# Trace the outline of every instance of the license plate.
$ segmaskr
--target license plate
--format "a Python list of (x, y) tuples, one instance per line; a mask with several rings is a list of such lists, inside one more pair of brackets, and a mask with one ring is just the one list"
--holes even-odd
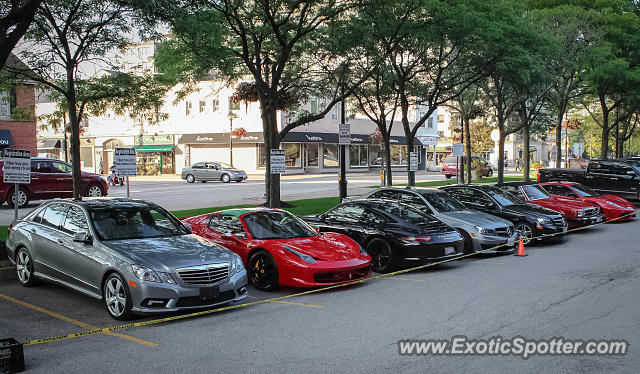
[(445, 247), (445, 255), (450, 255), (455, 253), (455, 248), (453, 247)]
[(213, 287), (206, 287), (200, 288), (200, 292), (199, 297), (201, 301), (208, 301), (213, 300), (217, 298), (219, 294), (219, 289), (218, 285)]

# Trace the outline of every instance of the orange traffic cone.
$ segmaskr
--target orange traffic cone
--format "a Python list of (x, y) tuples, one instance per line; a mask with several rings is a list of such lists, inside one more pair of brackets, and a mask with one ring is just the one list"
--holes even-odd
[(516, 256), (527, 256), (525, 253), (523, 240), (522, 237), (521, 237), (519, 241), (517, 252), (515, 255)]

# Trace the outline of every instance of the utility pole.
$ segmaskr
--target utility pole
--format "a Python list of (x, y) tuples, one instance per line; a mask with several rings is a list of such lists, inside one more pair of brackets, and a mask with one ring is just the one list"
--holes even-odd
[[(339, 184), (339, 193), (340, 203), (347, 195), (347, 190), (346, 167), (346, 144), (339, 144), (339, 161), (340, 165)], [(341, 116), (340, 120), (342, 124), (346, 124), (346, 108), (344, 94), (344, 83), (341, 88), (341, 95), (343, 96), (341, 102)]]

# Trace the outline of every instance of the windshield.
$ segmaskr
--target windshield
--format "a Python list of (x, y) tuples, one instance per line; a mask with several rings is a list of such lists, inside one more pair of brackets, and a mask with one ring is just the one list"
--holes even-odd
[(228, 169), (233, 168), (232, 166), (226, 163), (222, 162), (218, 162), (218, 164), (219, 164), (221, 168)]
[(537, 185), (523, 185), (522, 188), (528, 199), (532, 201), (542, 199), (549, 198), (551, 195), (545, 190), (541, 187)]
[(387, 203), (381, 205), (377, 208), (391, 215), (402, 219), (414, 224), (418, 224), (423, 223), (427, 220), (434, 220), (430, 217), (416, 208), (412, 208), (405, 205), (387, 202)]
[(92, 208), (90, 211), (91, 221), (100, 240), (106, 240), (141, 239), (183, 235), (191, 233), (177, 219), (167, 212), (162, 209), (157, 209), (152, 206), (141, 206), (98, 208)]
[(524, 202), (519, 198), (508, 191), (504, 191), (498, 188), (494, 187), (489, 187), (486, 191), (497, 203), (504, 207), (513, 205), (517, 204), (521, 204)]
[(628, 162), (629, 166), (631, 166), (636, 172), (640, 174), (640, 160), (629, 160)]
[(448, 212), (464, 210), (467, 208), (463, 204), (449, 194), (445, 192), (426, 192), (421, 192), (421, 194), (433, 207), (436, 211), (443, 212)]
[(600, 195), (600, 194), (586, 186), (579, 184), (575, 184), (572, 186), (574, 191), (581, 197), (601, 196)]
[(246, 215), (243, 219), (252, 237), (258, 240), (281, 239), (303, 238), (320, 235), (313, 228), (306, 223), (295, 216), (287, 212), (277, 211), (265, 211), (263, 212), (257, 212)]

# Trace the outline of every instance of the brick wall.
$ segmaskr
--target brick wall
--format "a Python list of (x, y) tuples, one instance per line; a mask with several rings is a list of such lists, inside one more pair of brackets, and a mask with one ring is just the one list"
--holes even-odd
[[(10, 121), (0, 120), (0, 129), (7, 129), (11, 131), (13, 145), (10, 147), (18, 149), (26, 149), (31, 151), (33, 156), (37, 155), (37, 145), (36, 124), (35, 119), (29, 121)], [(24, 108), (33, 114), (34, 119), (35, 117), (35, 90), (33, 85), (21, 86), (16, 89), (16, 106)]]

